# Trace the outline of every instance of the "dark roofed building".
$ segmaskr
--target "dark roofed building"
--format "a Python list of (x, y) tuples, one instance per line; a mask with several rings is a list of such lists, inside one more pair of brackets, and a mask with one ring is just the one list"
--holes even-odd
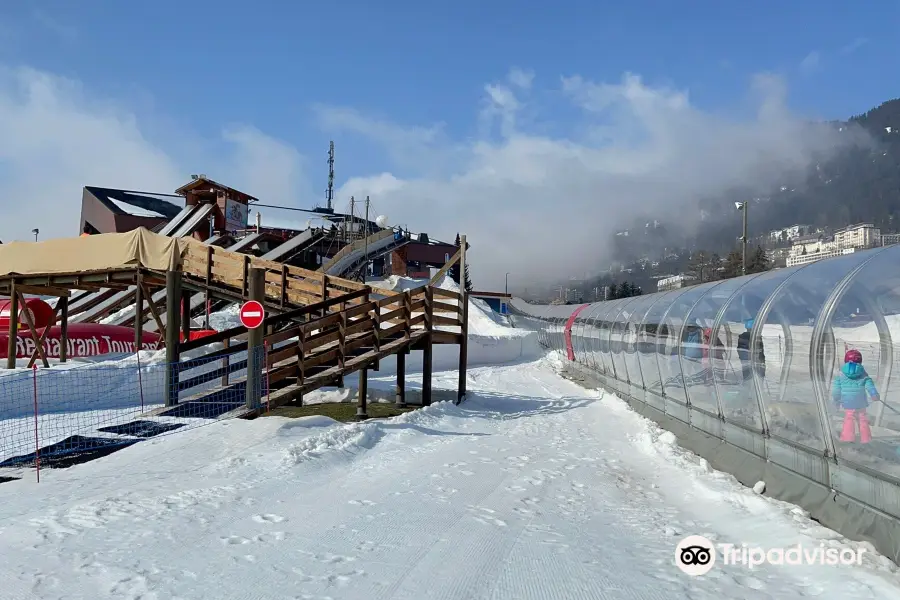
[(170, 195), (89, 186), (85, 186), (83, 190), (81, 217), (79, 233), (86, 231), (90, 233), (121, 233), (144, 227), (151, 230), (177, 216), (184, 206), (184, 198)]

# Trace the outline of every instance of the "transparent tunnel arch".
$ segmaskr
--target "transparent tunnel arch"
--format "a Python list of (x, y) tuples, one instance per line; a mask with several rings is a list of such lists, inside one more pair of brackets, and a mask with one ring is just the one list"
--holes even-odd
[[(831, 391), (846, 349), (858, 349), (864, 354), (864, 364), (881, 395), (866, 410), (873, 427), (895, 430), (900, 448), (900, 368), (893, 363), (900, 355), (896, 347), (900, 334), (900, 246), (851, 253), (799, 266), (642, 296), (590, 304), (581, 311), (570, 329), (571, 341), (577, 364), (610, 380), (616, 389), (640, 395), (643, 401), (690, 424), (700, 416), (764, 435), (797, 447), (866, 464), (875, 450), (841, 446), (842, 414), (832, 401)], [(534, 305), (515, 299), (511, 302), (514, 322), (541, 332), (539, 339), (547, 347), (565, 353), (565, 322), (581, 305)]]

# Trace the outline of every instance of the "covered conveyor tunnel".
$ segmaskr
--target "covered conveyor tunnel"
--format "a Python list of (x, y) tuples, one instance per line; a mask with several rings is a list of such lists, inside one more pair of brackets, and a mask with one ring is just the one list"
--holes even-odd
[[(900, 328), (900, 249), (893, 245), (790, 268), (642, 296), (584, 305), (535, 305), (513, 298), (510, 308), (516, 325), (538, 330), (543, 345), (559, 352), (572, 372), (615, 393), (668, 428), (684, 433), (678, 438), (718, 440), (720, 458), (731, 452), (743, 457), (731, 465), (718, 465), (751, 486), (768, 469), (783, 473), (781, 497), (841, 521), (846, 534), (871, 540), (896, 560), (900, 554), (900, 387), (895, 356)], [(837, 403), (841, 394), (833, 394), (848, 350), (858, 351), (876, 392), (868, 394), (863, 412)], [(833, 504), (838, 497), (856, 507), (835, 517)], [(872, 514), (878, 513), (891, 524), (873, 525)], [(759, 465), (754, 474), (739, 472), (750, 463)]]

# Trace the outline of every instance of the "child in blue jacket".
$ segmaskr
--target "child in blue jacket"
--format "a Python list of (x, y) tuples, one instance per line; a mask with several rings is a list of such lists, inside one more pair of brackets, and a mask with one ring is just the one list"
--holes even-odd
[(844, 364), (839, 375), (834, 380), (832, 388), (832, 398), (837, 407), (845, 409), (845, 416), (840, 441), (845, 442), (856, 442), (856, 426), (858, 422), (860, 443), (868, 443), (872, 441), (871, 431), (866, 412), (870, 399), (877, 401), (879, 397), (875, 384), (862, 365), (862, 354), (857, 350), (848, 350), (845, 355)]

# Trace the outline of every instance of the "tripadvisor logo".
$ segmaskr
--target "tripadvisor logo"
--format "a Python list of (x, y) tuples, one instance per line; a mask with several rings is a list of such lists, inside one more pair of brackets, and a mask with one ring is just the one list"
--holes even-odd
[(814, 547), (805, 547), (800, 544), (784, 548), (766, 548), (744, 544), (721, 543), (717, 544), (702, 536), (693, 535), (682, 539), (676, 547), (675, 556), (676, 564), (681, 571), (691, 576), (700, 576), (709, 572), (720, 558), (723, 565), (740, 565), (751, 569), (765, 564), (794, 566), (803, 565), (860, 565), (865, 548), (826, 548), (824, 542)]
[(677, 566), (686, 574), (692, 576), (699, 576), (708, 573), (716, 563), (716, 552), (713, 543), (705, 537), (693, 535), (682, 539), (676, 547), (675, 557)]

